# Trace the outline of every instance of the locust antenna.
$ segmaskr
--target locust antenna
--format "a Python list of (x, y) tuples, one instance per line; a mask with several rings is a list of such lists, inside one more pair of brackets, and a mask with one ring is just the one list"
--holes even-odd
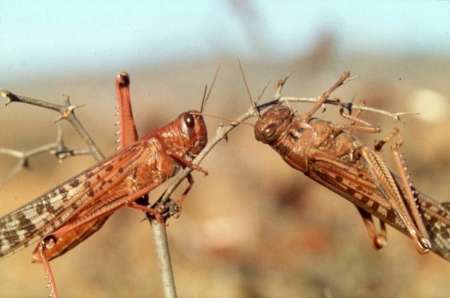
[(204, 109), (206, 101), (206, 97), (208, 92), (208, 85), (205, 85), (204, 87), (202, 99), (200, 110), (200, 113), (202, 113)]
[(258, 96), (255, 104), (256, 104), (260, 101), (269, 85), (270, 85), (271, 82), (270, 79), (262, 89), (259, 95)]
[(220, 64), (217, 68), (212, 81), (211, 84), (211, 88), (210, 86), (209, 90), (207, 84), (205, 87), (203, 96), (200, 109), (200, 112), (203, 112), (204, 109), (212, 91), (212, 88), (213, 90), (217, 78), (221, 67), (221, 65)]
[(220, 120), (228, 123), (233, 126), (237, 126), (239, 124), (243, 124), (249, 126), (254, 127), (254, 124), (243, 121), (242, 122), (238, 122), (235, 120), (231, 120), (227, 118), (220, 116), (212, 114), (206, 113), (202, 113), (194, 111), (192, 111), (191, 114), (196, 115), (198, 115), (211, 118)]
[(239, 58), (238, 61), (238, 62), (242, 78), (245, 85), (250, 102), (252, 107), (258, 114), (260, 116), (259, 110), (257, 108), (256, 104), (253, 99), (251, 93), (248, 83), (246, 79), (246, 76), (240, 60)]
[(282, 91), (288, 79), (292, 76), (293, 72), (290, 72), (289, 74), (282, 79), (280, 79), (277, 83), (276, 87), (275, 98), (279, 100), (279, 99), (281, 96)]

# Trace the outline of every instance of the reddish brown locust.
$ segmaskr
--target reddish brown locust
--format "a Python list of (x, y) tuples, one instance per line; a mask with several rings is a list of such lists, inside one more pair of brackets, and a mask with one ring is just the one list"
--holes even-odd
[[(136, 201), (174, 175), (179, 168), (188, 167), (207, 173), (191, 161), (207, 144), (207, 129), (201, 112), (195, 111), (184, 112), (171, 122), (137, 140), (137, 134), (131, 110), (127, 74), (120, 74), (116, 81), (120, 119), (120, 150), (113, 156), (70, 179), (41, 196), (12, 212), (0, 218), (0, 256), (4, 256), (38, 241), (38, 244), (33, 255), (34, 260), (42, 263), (49, 277), (52, 295), (56, 297), (57, 293), (54, 278), (49, 265), (49, 261), (67, 252), (97, 231), (114, 211), (122, 207), (129, 207), (152, 212), (151, 209), (136, 203)], [(183, 192), (182, 197), (186, 195), (193, 183), (192, 175), (187, 177), (190, 186)]]
[[(309, 112), (297, 115), (287, 105), (275, 104), (259, 117), (256, 123), (254, 132), (257, 140), (269, 145), (293, 168), (302, 172), (307, 176), (347, 199), (355, 205), (362, 217), (375, 248), (380, 250), (386, 243), (386, 233), (385, 222), (413, 239), (417, 249), (421, 254), (431, 250), (450, 262), (450, 202), (438, 203), (415, 189), (399, 150), (399, 143), (392, 146), (395, 161), (399, 172), (398, 176), (388, 169), (385, 163), (375, 150), (365, 145), (351, 133), (356, 130), (367, 131), (379, 131), (374, 127), (370, 127), (356, 117), (351, 116), (352, 123), (345, 125), (337, 125), (331, 122), (312, 117), (324, 103), (326, 97), (322, 97)], [(372, 215), (380, 219), (380, 231), (376, 230)]]

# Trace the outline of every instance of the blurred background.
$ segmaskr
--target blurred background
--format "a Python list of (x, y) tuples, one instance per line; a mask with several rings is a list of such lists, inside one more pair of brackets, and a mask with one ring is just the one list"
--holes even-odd
[[(293, 71), (284, 91), (285, 96), (316, 97), (335, 81), (345, 69), (358, 76), (335, 93), (346, 100), (365, 100), (368, 105), (393, 111), (421, 112), (399, 123), (382, 116), (365, 113), (363, 117), (382, 127), (386, 136), (394, 126), (400, 127), (405, 141), (403, 148), (412, 175), (419, 189), (439, 201), (450, 201), (450, 122), (449, 117), (450, 79), (450, 1), (340, 2), (311, 3), (306, 1), (181, 1), (177, 4), (163, 1), (128, 1), (117, 4), (111, 1), (1, 1), (0, 7), (0, 87), (17, 93), (60, 103), (69, 95), (74, 104), (84, 105), (77, 114), (105, 154), (113, 155), (115, 146), (115, 115), (114, 76), (122, 70), (131, 74), (132, 102), (140, 134), (167, 123), (182, 111), (199, 108), (204, 84), (210, 81), (219, 63), (223, 67), (206, 109), (209, 113), (232, 119), (248, 109), (248, 99), (239, 72), (237, 57), (243, 62), (252, 91), (256, 96), (268, 81), (273, 81), (262, 100), (267, 100), (274, 94), (273, 83)], [(350, 203), (287, 166), (275, 152), (254, 140), (252, 126), (241, 126), (230, 135), (229, 142), (220, 144), (207, 158), (203, 165), (210, 175), (195, 174), (196, 183), (179, 218), (170, 220), (168, 230), (179, 297), (450, 297), (450, 265), (433, 254), (420, 257), (409, 239), (389, 227), (388, 246), (381, 252), (374, 251), (358, 213)], [(161, 297), (162, 293), (150, 229), (140, 213), (132, 210), (119, 210), (98, 233), (62, 257), (52, 262), (60, 292), (65, 297)], [(31, 168), (5, 180), (17, 161), (10, 156), (0, 155), (0, 213), (4, 215), (96, 162), (90, 157), (70, 158), (61, 163), (48, 153), (31, 159)], [(26, 150), (54, 141), (56, 134), (55, 113), (25, 105), (0, 106), (0, 147)], [(43, 267), (30, 263), (32, 247), (0, 260), (0, 297), (45, 297), (48, 293)], [(80, 148), (84, 145), (70, 126), (63, 123), (65, 142), (72, 147)], [(320, 117), (342, 122), (333, 107)], [(219, 121), (208, 119), (209, 135), (213, 135)], [(305, 104), (294, 106), (300, 111), (308, 108)]]

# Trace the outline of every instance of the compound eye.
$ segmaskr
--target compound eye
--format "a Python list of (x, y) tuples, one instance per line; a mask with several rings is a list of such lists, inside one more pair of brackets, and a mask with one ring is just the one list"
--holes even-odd
[(194, 118), (192, 114), (186, 114), (184, 117), (184, 121), (186, 125), (189, 129), (193, 129), (195, 124), (195, 122)]
[(263, 133), (266, 139), (271, 139), (274, 135), (276, 131), (276, 124), (273, 123), (269, 125), (264, 129)]
[(183, 117), (181, 126), (183, 133), (189, 137), (191, 137), (193, 133), (195, 124), (195, 120), (193, 115), (189, 113), (185, 113)]

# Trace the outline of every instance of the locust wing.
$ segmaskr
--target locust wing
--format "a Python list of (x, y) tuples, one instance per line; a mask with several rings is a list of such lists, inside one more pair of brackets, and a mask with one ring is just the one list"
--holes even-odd
[(68, 180), (41, 196), (12, 212), (0, 218), (0, 257), (14, 252), (20, 248), (25, 247), (58, 229), (62, 225), (84, 206), (90, 204), (106, 192), (123, 181), (137, 166), (145, 148), (145, 142), (141, 141), (123, 149), (111, 157)]
[[(349, 166), (342, 162), (332, 164), (324, 160), (318, 160), (311, 164), (311, 170), (308, 174), (311, 178), (358, 206), (392, 226), (403, 233), (410, 236), (403, 222), (390, 206), (388, 202), (373, 181), (370, 175), (366, 170), (355, 167)], [(439, 255), (450, 262), (450, 202), (441, 203), (437, 202), (426, 195), (417, 191), (417, 199), (422, 218), (430, 238), (432, 245), (432, 251)], [(403, 195), (405, 195), (405, 190), (401, 188), (401, 184), (399, 179), (394, 173), (393, 175)]]

